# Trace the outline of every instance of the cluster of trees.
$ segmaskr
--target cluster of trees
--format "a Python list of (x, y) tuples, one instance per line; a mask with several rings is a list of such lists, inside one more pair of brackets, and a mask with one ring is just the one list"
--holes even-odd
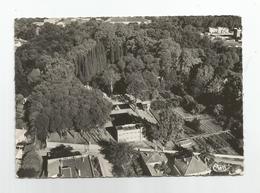
[(65, 81), (59, 82), (49, 82), (45, 81), (36, 86), (28, 99), (28, 103), (30, 104), (28, 117), (31, 129), (35, 129), (37, 132), (37, 137), (43, 141), (45, 140), (49, 132), (57, 132), (61, 135), (66, 135), (67, 130), (72, 129), (81, 132), (88, 131), (88, 130), (102, 126), (109, 118), (109, 114), (113, 105), (103, 98), (103, 94), (98, 90), (90, 90), (86, 88), (77, 80), (74, 80), (70, 82)]
[(58, 146), (51, 149), (50, 148), (49, 159), (53, 159), (57, 158), (66, 157), (80, 155), (82, 154), (78, 151), (74, 151), (72, 147), (70, 146), (66, 146), (62, 144)]
[(100, 144), (102, 148), (101, 153), (103, 153), (104, 154), (106, 159), (110, 161), (113, 165), (113, 172), (115, 176), (122, 177), (131, 176), (135, 176), (135, 172), (132, 169), (131, 165), (133, 162), (133, 160), (136, 160), (138, 156), (136, 152), (133, 148), (132, 146), (127, 143), (118, 143), (110, 141), (111, 142), (105, 141), (101, 141)]
[[(45, 139), (48, 132), (57, 131), (61, 133), (67, 129), (83, 130), (101, 125), (108, 117), (110, 106), (102, 97), (97, 90), (101, 90), (109, 95), (129, 93), (138, 98), (161, 101), (160, 93), (170, 93), (174, 96), (166, 99), (173, 105), (181, 106), (191, 113), (199, 113), (207, 111), (213, 114), (219, 105), (223, 107), (218, 116), (220, 121), (229, 126), (240, 138), (242, 131), (242, 52), (241, 48), (231, 47), (226, 47), (222, 41), (212, 41), (206, 36), (201, 36), (201, 32), (206, 31), (208, 27), (222, 26), (232, 28), (241, 26), (241, 18), (233, 16), (210, 17), (151, 17), (151, 24), (112, 24), (92, 19), (86, 23), (72, 22), (64, 27), (48, 23), (44, 24), (40, 29), (38, 34), (34, 34), (35, 27), (32, 23), (36, 20), (29, 20), (21, 19), (16, 21), (15, 36), (29, 41), (17, 49), (15, 55), (15, 68), (16, 94), (20, 94), (30, 99), (25, 113), (31, 128), (37, 128), (39, 137)], [(83, 88), (87, 83), (95, 88), (92, 92)]]
[(184, 125), (184, 121), (182, 118), (172, 111), (172, 109), (168, 107), (165, 108), (160, 110), (158, 114), (157, 118), (159, 122), (159, 125), (155, 125), (151, 124), (146, 125), (146, 131), (148, 139), (152, 140), (153, 139), (158, 140), (164, 144), (165, 144), (169, 141), (174, 141), (183, 137), (183, 133), (184, 131), (183, 127)]
[(38, 154), (36, 148), (31, 144), (25, 146), (23, 155), (22, 159), (21, 168), (18, 170), (17, 175), (22, 178), (35, 178), (39, 177), (42, 170), (42, 157)]

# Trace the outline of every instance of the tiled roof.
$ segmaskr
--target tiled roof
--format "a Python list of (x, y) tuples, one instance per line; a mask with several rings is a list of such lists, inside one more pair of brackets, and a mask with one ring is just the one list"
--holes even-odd
[(165, 154), (156, 152), (141, 152), (141, 155), (145, 163), (149, 164), (150, 163), (163, 162), (167, 162), (167, 158), (166, 158)]
[(180, 159), (176, 159), (175, 157), (174, 164), (181, 176), (182, 175), (198, 175), (204, 173), (210, 172), (210, 170), (205, 163), (202, 162), (200, 158), (196, 156), (194, 156), (185, 158)]
[(94, 175), (92, 169), (93, 169), (91, 164), (90, 157), (86, 156), (82, 157), (74, 156), (76, 157), (62, 158), (63, 159), (48, 160), (48, 175), (49, 177), (56, 176), (59, 172), (59, 166), (60, 168), (61, 176), (65, 178), (69, 178), (74, 177), (72, 178), (81, 177), (94, 177)]

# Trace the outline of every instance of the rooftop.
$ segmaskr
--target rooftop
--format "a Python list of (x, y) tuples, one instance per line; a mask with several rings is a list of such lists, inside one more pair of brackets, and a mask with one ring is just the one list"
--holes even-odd
[[(94, 177), (94, 175), (92, 165), (89, 156), (74, 156), (76, 157), (71, 157), (59, 159), (51, 160), (48, 161), (48, 176), (51, 177), (55, 177), (60, 173), (61, 177), (65, 178), (69, 178), (86, 177)], [(60, 171), (59, 170), (60, 167)]]
[(22, 141), (26, 141), (26, 139), (25, 135), (26, 131), (25, 129), (16, 129), (16, 144), (22, 142)]
[(194, 156), (194, 155), (189, 157), (183, 158), (175, 158), (174, 163), (175, 168), (179, 176), (180, 175), (184, 175), (182, 176), (191, 175), (201, 175), (205, 174), (210, 173), (211, 170), (208, 167), (198, 156)]
[(146, 167), (148, 170), (150, 175), (153, 176), (163, 176), (163, 172), (155, 168), (156, 164), (160, 164), (159, 165), (167, 163), (168, 160), (164, 153), (154, 152), (141, 152), (141, 156), (144, 162)]
[(115, 114), (111, 115), (112, 121), (112, 123), (115, 127), (118, 126), (126, 125), (136, 123), (137, 121), (137, 117), (134, 116), (127, 113), (123, 113), (121, 114)]
[(164, 153), (154, 152), (141, 152), (141, 156), (145, 163), (147, 164), (154, 163), (163, 162), (167, 162), (168, 159), (167, 158)]

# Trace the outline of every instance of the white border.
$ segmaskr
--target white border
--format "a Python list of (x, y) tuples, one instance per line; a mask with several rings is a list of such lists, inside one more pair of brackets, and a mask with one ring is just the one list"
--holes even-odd
[[(214, 192), (221, 193), (241, 192), (260, 193), (260, 183), (259, 179), (260, 169), (259, 165), (260, 161), (260, 137), (260, 129), (258, 126), (260, 104), (259, 99), (260, 94), (259, 77), (260, 77), (259, 58), (260, 54), (259, 49), (260, 38), (259, 23), (259, 12), (260, 8), (258, 0), (249, 0), (245, 1), (231, 0), (219, 0), (215, 1), (203, 0), (187, 1), (189, 0), (149, 0), (103, 0), (76, 0), (72, 1), (58, 0), (10, 0), (1, 2), (0, 33), (0, 79), (0, 127), (1, 131), (0, 136), (0, 193), (15, 193), (20, 192), (24, 193), (59, 192), (67, 193), (78, 192), (88, 192), (92, 193), (99, 192), (119, 193), (124, 192), (133, 192), (137, 193), (142, 192), (152, 193), (157, 192), (198, 192), (203, 193)], [(120, 15), (126, 16), (133, 15), (204, 15), (237, 15), (242, 16), (243, 26), (243, 46), (244, 88), (244, 120), (245, 142), (245, 175), (242, 177), (215, 177), (163, 178), (135, 178), (91, 179), (37, 180), (26, 180), (16, 179), (14, 173), (14, 79), (13, 19), (17, 17), (45, 17), (108, 16), (117, 16)]]

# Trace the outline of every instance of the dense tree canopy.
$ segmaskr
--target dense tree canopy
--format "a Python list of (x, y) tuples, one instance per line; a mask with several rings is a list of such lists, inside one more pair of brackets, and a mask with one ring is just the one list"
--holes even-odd
[(159, 112), (158, 117), (159, 125), (148, 125), (147, 132), (148, 138), (159, 140), (164, 143), (165, 143), (172, 140), (174, 141), (183, 137), (183, 131), (184, 120), (175, 113), (168, 107), (166, 107)]
[(21, 168), (18, 170), (17, 175), (22, 178), (38, 178), (42, 169), (41, 165), (42, 163), (42, 159), (38, 153), (37, 154), (36, 150), (33, 145), (26, 145), (24, 151), (23, 155), (22, 160)]
[[(206, 111), (216, 116), (220, 114), (226, 124), (233, 128), (242, 131), (242, 49), (238, 47), (227, 47), (222, 40), (212, 41), (208, 36), (200, 34), (207, 31), (209, 27), (228, 27), (231, 31), (235, 27), (241, 27), (241, 18), (234, 16), (194, 16), (184, 17), (146, 17), (151, 20), (151, 24), (114, 24), (93, 19), (86, 22), (70, 22), (64, 27), (49, 23), (37, 28), (34, 22), (43, 21), (43, 18), (29, 19), (19, 19), (15, 21), (15, 36), (28, 41), (15, 50), (15, 68), (16, 94), (21, 94), (28, 99), (25, 110), (25, 117), (31, 130), (37, 129), (37, 136), (41, 139), (45, 139), (48, 133), (56, 131), (61, 134), (68, 129), (74, 129), (78, 131), (82, 131), (101, 126), (108, 118), (111, 106), (104, 98), (100, 90), (109, 95), (129, 93), (139, 98), (157, 101), (156, 107), (165, 106), (165, 101), (174, 106), (181, 106), (191, 113), (200, 113)], [(166, 138), (173, 135), (167, 130), (174, 116), (169, 113), (162, 113), (166, 130), (159, 134)], [(21, 104), (17, 102), (17, 110), (21, 112)], [(171, 93), (170, 97), (166, 97), (161, 93)], [(88, 85), (93, 86), (93, 90), (89, 89)], [(231, 116), (234, 121), (228, 121)], [(218, 109), (219, 105), (224, 108)], [(163, 102), (159, 102), (163, 98)]]
[(30, 112), (29, 117), (30, 123), (31, 128), (37, 129), (38, 138), (45, 139), (48, 132), (52, 132), (56, 131), (61, 135), (69, 129), (73, 129), (79, 131), (84, 131), (99, 127), (103, 125), (109, 118), (109, 114), (111, 110), (111, 104), (104, 99), (102, 93), (97, 90), (90, 90), (81, 85), (80, 82), (75, 80), (71, 82), (44, 82), (40, 85), (36, 86), (28, 100), (30, 104)]
[(126, 176), (132, 171), (129, 171), (129, 166), (133, 158), (134, 159), (136, 157), (136, 153), (133, 148), (132, 146), (127, 143), (119, 143), (103, 141), (100, 145), (102, 146), (101, 154), (102, 153), (104, 154), (106, 159), (110, 161), (113, 165), (113, 173), (117, 176)]

